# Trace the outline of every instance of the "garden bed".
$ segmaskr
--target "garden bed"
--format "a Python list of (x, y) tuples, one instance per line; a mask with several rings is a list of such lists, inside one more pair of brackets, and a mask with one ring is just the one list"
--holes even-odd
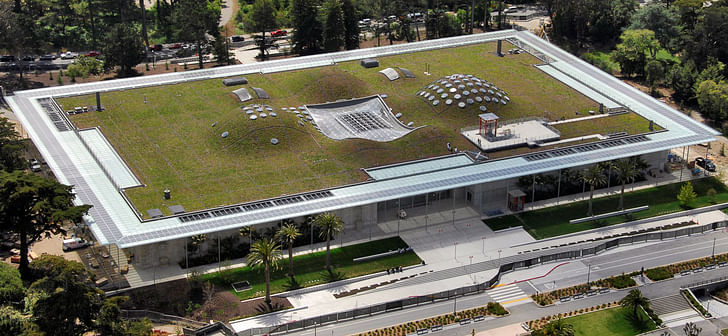
[[(407, 244), (397, 237), (331, 249), (331, 263), (335, 270), (335, 276), (329, 275), (325, 268), (326, 251), (297, 256), (293, 258), (293, 268), (298, 286), (291, 283), (288, 275), (288, 259), (284, 258), (280, 261), (281, 267), (271, 273), (271, 293), (277, 293), (302, 287), (308, 287), (328, 282), (370, 274), (384, 271), (391, 268), (419, 264), (422, 260), (412, 251), (393, 255), (363, 262), (354, 262), (353, 260), (360, 257), (392, 250), (407, 248)], [(265, 289), (264, 272), (246, 266), (241, 268), (231, 269), (224, 269), (219, 272), (206, 274), (202, 276), (205, 281), (209, 281), (221, 288), (227, 288), (240, 299), (247, 299), (262, 296)], [(235, 292), (230, 285), (240, 281), (248, 281), (252, 288), (242, 292)]]
[(545, 306), (550, 305), (562, 298), (569, 297), (576, 295), (586, 295), (589, 291), (593, 290), (597, 291), (604, 288), (610, 288), (621, 289), (636, 286), (636, 282), (630, 276), (638, 274), (638, 272), (634, 272), (629, 274), (624, 274), (594, 281), (591, 281), (591, 287), (584, 284), (574, 286), (543, 293), (535, 294), (531, 296), (532, 300), (537, 304), (541, 306)]
[[(649, 204), (649, 209), (624, 216), (618, 216), (575, 224), (569, 224), (569, 220), (582, 217), (587, 213), (588, 201), (582, 201), (529, 211), (518, 214), (483, 220), (485, 224), (495, 231), (510, 227), (521, 226), (536, 239), (543, 239), (622, 223), (686, 210), (687, 208), (681, 206), (676, 197), (683, 183), (675, 183), (624, 193), (624, 203), (626, 207), (637, 207)], [(697, 208), (728, 201), (728, 188), (715, 177), (710, 177), (692, 181), (693, 187), (698, 196), (691, 204), (689, 208)], [(611, 212), (616, 210), (619, 202), (619, 194), (593, 199), (593, 209), (596, 214)], [(716, 195), (709, 195), (708, 190), (716, 190)]]
[(486, 306), (460, 311), (455, 314), (449, 314), (428, 318), (423, 320), (413, 321), (380, 329), (373, 330), (357, 334), (357, 336), (397, 336), (415, 333), (419, 330), (425, 329), (429, 331), (433, 328), (438, 329), (453, 323), (468, 322), (475, 320), (479, 320), (486, 316), (504, 316), (510, 314), (500, 303), (494, 302), (489, 302)]

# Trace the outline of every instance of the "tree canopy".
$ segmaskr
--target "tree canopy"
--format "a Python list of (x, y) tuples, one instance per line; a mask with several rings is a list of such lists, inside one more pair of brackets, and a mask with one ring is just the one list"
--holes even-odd
[(18, 235), (20, 242), (20, 273), (24, 278), (28, 278), (28, 250), (30, 245), (44, 237), (48, 237), (52, 233), (60, 233), (64, 231), (62, 226), (64, 221), (79, 221), (91, 206), (87, 205), (75, 206), (72, 202), (74, 197), (71, 186), (64, 185), (56, 181), (23, 171), (4, 172), (0, 170), (0, 230)]
[(103, 52), (105, 59), (104, 65), (107, 69), (118, 66), (119, 70), (117, 73), (119, 77), (126, 77), (134, 74), (133, 68), (140, 63), (146, 58), (146, 54), (145, 45), (138, 27), (132, 24), (126, 23), (121, 23), (113, 26), (104, 39), (104, 45)]
[(206, 1), (190, 0), (177, 0), (172, 15), (172, 20), (176, 29), (175, 34), (178, 40), (195, 44), (198, 55), (199, 68), (203, 68), (203, 55), (205, 50), (203, 48), (207, 41), (207, 34), (215, 36), (219, 33), (217, 30), (219, 21), (220, 11), (215, 5)]

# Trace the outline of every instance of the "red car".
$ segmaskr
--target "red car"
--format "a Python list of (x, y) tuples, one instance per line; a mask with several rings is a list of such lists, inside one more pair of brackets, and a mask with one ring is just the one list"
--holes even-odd
[(89, 51), (84, 54), (84, 56), (89, 57), (95, 57), (100, 55), (99, 52), (95, 51)]
[(287, 31), (285, 30), (279, 30), (281, 29), (274, 31), (271, 32), (271, 36), (276, 37), (282, 36), (286, 36), (287, 35)]
[(180, 43), (177, 43), (173, 44), (173, 45), (168, 48), (170, 49), (178, 49), (182, 48), (182, 44)]

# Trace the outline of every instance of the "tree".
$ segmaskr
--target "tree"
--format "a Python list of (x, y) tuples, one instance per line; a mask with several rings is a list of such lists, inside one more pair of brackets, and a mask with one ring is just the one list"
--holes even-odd
[(325, 19), (323, 29), (323, 46), (326, 51), (338, 51), (341, 47), (345, 45), (345, 34), (344, 17), (340, 0), (327, 0), (324, 4), (324, 11)]
[(21, 302), (24, 296), (24, 288), (23, 283), (20, 277), (20, 273), (14, 268), (8, 264), (4, 263), (0, 263), (0, 306)]
[(179, 40), (196, 44), (199, 68), (203, 68), (203, 55), (205, 51), (202, 46), (207, 42), (207, 33), (214, 35), (218, 28), (219, 18), (219, 8), (216, 12), (214, 4), (207, 1), (189, 0), (177, 0), (172, 15), (172, 20), (175, 24), (176, 28), (176, 35)]
[(618, 209), (620, 210), (624, 210), (624, 197), (625, 185), (633, 180), (637, 177), (638, 173), (635, 167), (635, 163), (628, 159), (622, 159), (614, 162), (612, 167), (615, 171), (616, 177), (621, 185), (620, 195)]
[(270, 310), (271, 309), (270, 286), (270, 273), (271, 269), (278, 269), (279, 265), (279, 260), (281, 259), (280, 246), (274, 241), (264, 237), (263, 239), (255, 242), (252, 246), (249, 254), (247, 258), (248, 264), (251, 268), (263, 267), (265, 274), (266, 289), (265, 302)]
[(9, 306), (0, 305), (0, 336), (9, 336), (28, 335), (25, 333), (26, 329), (26, 318), (18, 311)]
[(231, 59), (227, 41), (227, 38), (220, 34), (215, 38), (214, 45), (214, 52), (217, 57), (217, 64), (231, 64)]
[(692, 322), (687, 322), (683, 328), (683, 332), (684, 332), (686, 336), (699, 336), (703, 329), (699, 327)]
[(616, 50), (613, 55), (614, 61), (620, 64), (622, 74), (629, 76), (633, 74), (642, 75), (644, 74), (648, 56), (655, 59), (657, 52), (660, 48), (659, 41), (656, 40), (654, 32), (644, 29), (637, 30), (626, 30), (619, 38), (623, 41), (616, 46)]
[(712, 80), (705, 80), (699, 84), (696, 92), (696, 96), (700, 110), (704, 116), (717, 122), (719, 122), (728, 119), (728, 83), (724, 82), (717, 83)]
[(64, 221), (80, 221), (82, 216), (88, 212), (90, 205), (73, 206), (72, 201), (74, 197), (71, 186), (61, 184), (56, 181), (23, 171), (5, 172), (0, 170), (0, 231), (16, 234), (20, 242), (20, 263), (19, 270), (23, 278), (28, 278), (28, 250), (30, 245), (44, 237), (48, 237), (52, 233), (60, 233), (64, 232), (62, 225)]
[(628, 29), (632, 30), (641, 29), (646, 29), (655, 32), (655, 36), (662, 46), (668, 47), (672, 45), (672, 41), (679, 36), (680, 31), (677, 14), (673, 11), (669, 10), (665, 4), (653, 2), (642, 7), (632, 16), (632, 20)]
[(291, 279), (295, 278), (294, 277), (293, 266), (293, 253), (292, 251), (294, 242), (297, 237), (301, 236), (301, 234), (297, 227), (294, 223), (286, 223), (276, 234), (277, 238), (286, 244), (288, 248), (289, 260), (289, 270), (288, 274)]
[(593, 216), (592, 202), (593, 198), (593, 194), (596, 187), (606, 184), (606, 177), (603, 172), (601, 168), (597, 165), (592, 165), (582, 171), (580, 175), (581, 181), (590, 185), (590, 192), (588, 206), (587, 216)]
[(351, 50), (359, 48), (359, 39), (360, 29), (358, 23), (358, 17), (357, 13), (356, 8), (353, 4), (352, 0), (342, 0), (342, 7), (345, 32), (344, 37), (344, 45), (346, 50)]
[(324, 213), (316, 216), (313, 223), (321, 229), (320, 236), (326, 238), (326, 269), (331, 273), (330, 254), (330, 242), (333, 237), (339, 232), (343, 229), (343, 221), (339, 217), (332, 213)]
[(265, 37), (265, 32), (274, 28), (277, 27), (274, 4), (269, 0), (257, 0), (253, 3), (251, 11), (248, 17), (249, 19), (247, 26), (251, 31), (260, 31), (262, 40), (259, 45), (261, 58), (265, 57), (266, 48)]
[(76, 58), (74, 62), (68, 66), (66, 74), (70, 76), (86, 78), (90, 75), (97, 75), (102, 72), (104, 67), (104, 63), (93, 57), (87, 57), (81, 55)]
[(24, 147), (15, 129), (15, 125), (9, 121), (6, 117), (0, 115), (0, 170), (9, 171), (18, 169), (22, 169), (25, 165), (22, 154)]
[(695, 97), (695, 93), (694, 88), (698, 74), (696, 68), (694, 61), (688, 60), (680, 64), (672, 67), (668, 75), (668, 82), (673, 90), (673, 93), (672, 97), (679, 102), (687, 102)]
[(638, 316), (638, 310), (640, 307), (644, 308), (649, 306), (649, 299), (643, 296), (640, 290), (636, 289), (633, 289), (620, 301), (620, 305), (629, 309), (631, 309), (632, 313), (635, 318)]
[(133, 68), (140, 63), (146, 58), (145, 46), (140, 33), (137, 27), (130, 23), (121, 23), (113, 26), (107, 34), (104, 43), (103, 52), (105, 59), (104, 65), (107, 69), (111, 69), (117, 66), (120, 67), (116, 74), (120, 77), (126, 77), (135, 74)]
[(121, 312), (120, 305), (127, 301), (129, 298), (125, 296), (117, 296), (106, 299), (102, 306), (96, 320), (96, 331), (105, 336), (144, 336), (151, 335), (152, 329), (152, 322), (145, 318), (141, 321), (123, 320), (121, 317)]
[(535, 331), (532, 335), (537, 336), (575, 336), (575, 331), (572, 325), (563, 321), (560, 317), (558, 319), (550, 322), (543, 328)]
[(294, 31), (293, 35), (294, 51), (300, 54), (313, 54), (321, 51), (323, 39), (323, 27), (318, 19), (318, 6), (319, 4), (317, 0), (292, 0), (291, 12)]
[(653, 59), (648, 61), (645, 68), (646, 78), (650, 88), (651, 94), (654, 95), (656, 94), (656, 88), (657, 82), (664, 78), (664, 68), (661, 62), (657, 60)]
[(695, 193), (692, 185), (691, 182), (686, 182), (681, 188), (677, 198), (679, 201), (681, 206), (687, 206), (694, 201), (697, 196), (697, 194)]
[(21, 7), (17, 5), (21, 2), (16, 0), (15, 6), (8, 1), (0, 1), (0, 50), (5, 50), (16, 57), (21, 81), (22, 84), (23, 74), (26, 67), (22, 58), (26, 54), (36, 53), (40, 51), (40, 40), (37, 36), (36, 26), (33, 17), (30, 13), (25, 13), (21, 10), (27, 10), (27, 5)]
[(94, 329), (96, 316), (103, 303), (104, 293), (95, 286), (94, 275), (78, 262), (66, 260), (58, 256), (44, 255), (31, 265), (33, 274), (40, 278), (28, 288), (29, 297), (35, 297), (30, 301), (30, 309), (32, 313), (32, 320), (48, 335), (78, 335)]

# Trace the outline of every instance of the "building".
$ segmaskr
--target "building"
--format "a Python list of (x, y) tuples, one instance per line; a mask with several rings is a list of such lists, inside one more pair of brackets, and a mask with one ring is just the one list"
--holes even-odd
[[(120, 253), (133, 257), (133, 267), (143, 269), (185, 262), (190, 237), (208, 233), (208, 240), (239, 236), (238, 229), (248, 226), (267, 227), (289, 219), (301, 221), (307, 216), (329, 211), (337, 213), (345, 222), (346, 230), (359, 230), (400, 215), (400, 209), (418, 209), (430, 212), (466, 204), (486, 216), (495, 216), (521, 210), (537, 197), (536, 193), (526, 194), (518, 186), (518, 180), (543, 175), (561, 176), (562, 169), (578, 169), (600, 162), (639, 155), (651, 166), (655, 174), (665, 174), (669, 150), (714, 140), (716, 132), (528, 32), (509, 30), (374, 48), (185, 72), (22, 91), (5, 98), (60, 182), (74, 186), (78, 203), (93, 205), (85, 221), (97, 242), (110, 247), (120, 267), (127, 263)], [(629, 111), (649, 122), (650, 131), (638, 134), (610, 134), (591, 137), (587, 143), (549, 143), (542, 149), (538, 139), (518, 142), (518, 146), (537, 146), (534, 150), (498, 158), (484, 159), (487, 154), (453, 150), (452, 154), (362, 168), (367, 177), (366, 181), (189, 212), (182, 209), (172, 210), (173, 214), (160, 217), (151, 214), (146, 218), (121, 191), (143, 185), (101, 133), (76, 129), (55, 98), (148, 87), (199, 80), (330, 66), (350, 61), (462, 46), (481, 44), (503, 40), (543, 61), (541, 71), (595, 101), (608, 111)], [(402, 124), (403, 133), (411, 132), (413, 128)], [(504, 127), (507, 121), (501, 119), (496, 127)], [(474, 117), (470, 122), (476, 126), (479, 121)], [(653, 123), (661, 127), (653, 132)]]

